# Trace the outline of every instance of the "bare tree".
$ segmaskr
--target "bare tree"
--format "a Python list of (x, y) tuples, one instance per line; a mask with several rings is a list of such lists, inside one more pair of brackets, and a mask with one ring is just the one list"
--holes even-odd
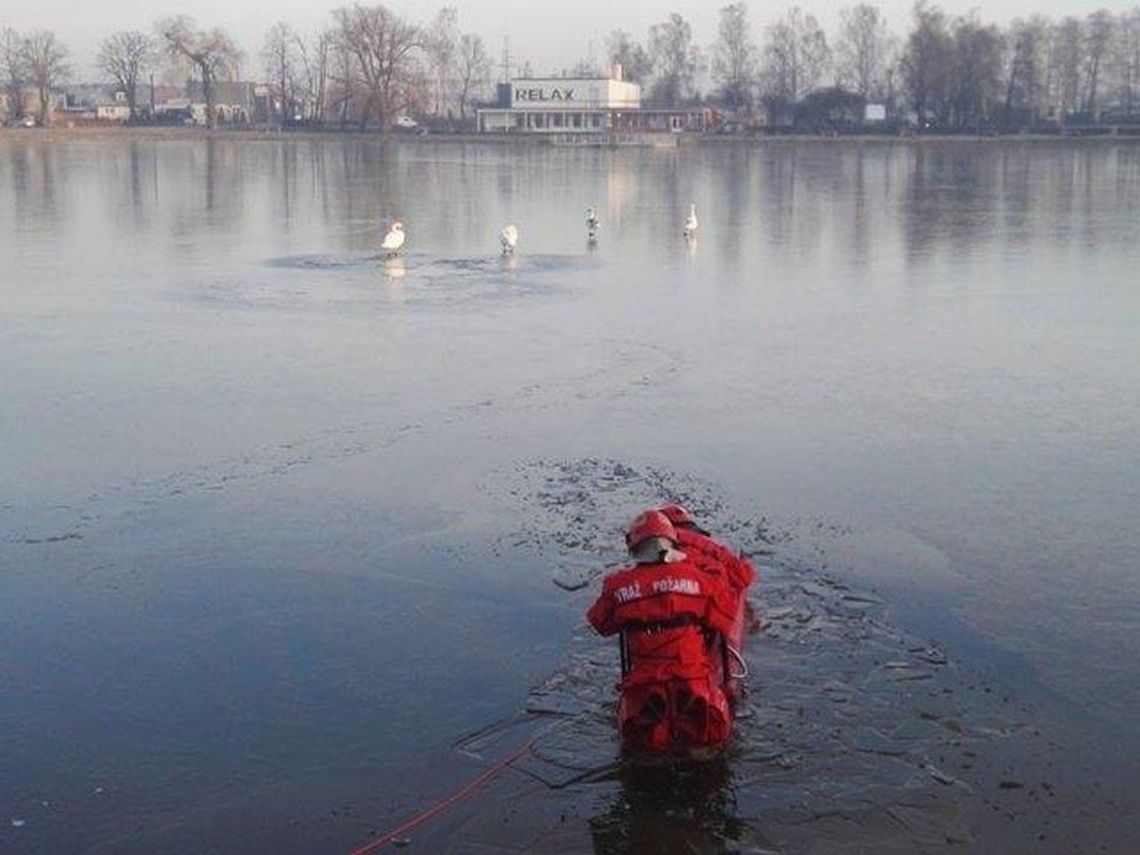
[(320, 30), (308, 41), (299, 34), (295, 35), (297, 54), (299, 60), (305, 95), (309, 105), (306, 118), (317, 125), (323, 125), (326, 113), (330, 63), (334, 39), (333, 34), (327, 30)]
[(1056, 101), (1062, 121), (1069, 112), (1079, 109), (1081, 88), (1082, 62), (1084, 54), (1084, 31), (1080, 21), (1072, 17), (1066, 17), (1055, 27), (1053, 51), (1051, 56), (1052, 72), (1054, 76), (1056, 92)]
[(272, 83), (272, 96), (271, 111), (275, 113), (279, 127), (296, 120), (298, 109), (298, 79), (299, 75), (298, 38), (296, 34), (287, 22), (281, 21), (272, 26), (267, 33), (262, 53), (262, 58), (265, 71)]
[(193, 20), (185, 15), (161, 20), (156, 28), (169, 56), (174, 60), (188, 62), (196, 71), (201, 82), (207, 110), (207, 125), (211, 128), (216, 126), (215, 103), (215, 84), (226, 75), (235, 73), (242, 53), (230, 36), (219, 27), (208, 31), (199, 29)]
[(892, 44), (892, 38), (884, 18), (878, 8), (865, 3), (840, 10), (840, 30), (836, 50), (837, 77), (840, 84), (866, 98), (883, 96), (888, 59)]
[(751, 37), (747, 5), (742, 0), (719, 9), (718, 40), (713, 49), (712, 75), (720, 82), (725, 103), (734, 109), (747, 105), (751, 100), (751, 93), (757, 70), (757, 49)]
[(340, 45), (351, 59), (362, 86), (364, 101), (359, 120), (363, 128), (370, 116), (376, 116), (382, 132), (387, 132), (391, 118), (414, 101), (417, 81), (416, 54), (424, 47), (425, 39), (421, 30), (381, 5), (367, 6), (357, 3), (336, 9), (333, 13)]
[(691, 26), (680, 14), (672, 13), (667, 21), (651, 26), (649, 33), (649, 52), (656, 74), (652, 90), (652, 99), (659, 104), (676, 105), (691, 94), (694, 78), (699, 66), (700, 56), (693, 43)]
[(458, 61), (459, 105), (461, 121), (466, 122), (466, 107), (470, 100), (473, 92), (482, 88), (490, 77), (491, 63), (482, 39), (477, 35), (467, 33), (460, 37), (458, 49)]
[(425, 48), (430, 74), (432, 113), (438, 116), (442, 114), (451, 94), (451, 90), (455, 81), (457, 56), (459, 46), (458, 11), (454, 5), (448, 5), (441, 8), (426, 33)]
[(953, 32), (953, 63), (949, 66), (950, 110), (950, 123), (958, 130), (980, 131), (989, 125), (1001, 86), (1003, 38), (995, 25), (982, 25), (975, 15), (955, 20)]
[(96, 59), (97, 67), (126, 94), (130, 121), (136, 120), (138, 114), (137, 103), (138, 84), (141, 76), (154, 60), (156, 51), (154, 40), (150, 36), (138, 31), (119, 31), (102, 40)]
[(329, 108), (337, 114), (339, 127), (343, 130), (347, 125), (353, 113), (359, 107), (361, 87), (357, 75), (353, 56), (340, 39), (339, 30), (334, 30), (331, 50)]
[(613, 30), (607, 38), (608, 57), (611, 64), (617, 64), (621, 66), (623, 71), (623, 79), (644, 84), (648, 82), (653, 72), (653, 63), (648, 53), (644, 47), (634, 40), (630, 34), (621, 30)]
[(1126, 115), (1132, 116), (1136, 108), (1140, 86), (1140, 6), (1120, 16), (1120, 34), (1114, 45), (1115, 57), (1114, 61), (1118, 71), (1119, 102)]
[[(1040, 120), (1043, 101), (1048, 84), (1047, 67), (1047, 54), (1050, 25), (1047, 19), (1039, 15), (1026, 20), (1017, 19), (1012, 22), (1007, 42), (1008, 48), (1004, 108), (1004, 124), (1007, 130), (1019, 123), (1035, 124)], [(1021, 114), (1019, 120), (1015, 123), (1014, 112)]]
[(26, 70), (24, 66), (22, 51), (22, 38), (13, 28), (5, 28), (0, 31), (0, 74), (3, 78), (2, 82), (3, 90), (7, 100), (7, 119), (12, 122), (23, 117), (25, 108), (24, 91), (26, 84)]
[(567, 69), (563, 69), (562, 76), (568, 78), (592, 78), (601, 76), (602, 72), (598, 65), (597, 61), (587, 57), (578, 60), (571, 66)]
[(1085, 109), (1092, 117), (1094, 121), (1099, 121), (1098, 88), (1101, 78), (1103, 64), (1109, 53), (1111, 42), (1115, 33), (1115, 17), (1104, 8), (1091, 13), (1086, 20), (1085, 73), (1087, 83)]
[(794, 102), (815, 87), (826, 70), (830, 57), (825, 35), (814, 16), (805, 13), (798, 7), (793, 7), (779, 20), (768, 27), (764, 55), (764, 69), (765, 87), (768, 94)]
[(914, 7), (915, 25), (908, 37), (901, 63), (901, 69), (912, 107), (917, 117), (920, 129), (924, 129), (932, 118), (948, 122), (949, 96), (948, 72), (953, 60), (953, 43), (945, 15), (938, 7), (929, 5), (923, 0), (919, 0)]
[(40, 30), (32, 33), (22, 40), (20, 52), (29, 83), (35, 88), (38, 96), (37, 122), (42, 126), (50, 123), (52, 90), (63, 82), (71, 71), (67, 61), (67, 50), (50, 31)]

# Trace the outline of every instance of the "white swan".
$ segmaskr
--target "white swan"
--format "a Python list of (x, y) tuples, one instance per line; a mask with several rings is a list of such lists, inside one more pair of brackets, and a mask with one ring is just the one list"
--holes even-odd
[(594, 207), (588, 207), (586, 214), (586, 223), (588, 240), (595, 241), (600, 227), (600, 221), (597, 215)]
[(683, 233), (686, 238), (690, 238), (694, 237), (697, 231), (699, 224), (696, 213), (696, 208), (695, 204), (691, 204), (689, 213), (685, 221)]
[(515, 225), (508, 225), (500, 232), (500, 240), (502, 247), (502, 253), (505, 255), (513, 254), (517, 246), (519, 234)]
[(397, 221), (392, 224), (382, 243), (382, 249), (387, 253), (388, 257), (394, 257), (404, 245), (406, 238), (402, 222)]

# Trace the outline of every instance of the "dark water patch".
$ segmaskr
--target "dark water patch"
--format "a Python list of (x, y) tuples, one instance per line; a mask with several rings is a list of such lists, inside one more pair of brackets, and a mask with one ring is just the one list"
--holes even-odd
[(290, 308), (319, 307), (363, 307), (374, 303), (448, 305), (475, 300), (500, 300), (554, 293), (564, 289), (565, 283), (557, 280), (558, 275), (577, 275), (591, 263), (590, 259), (571, 255), (516, 255), (443, 258), (426, 254), (408, 253), (395, 256), (373, 253), (292, 255), (266, 260), (267, 268), (288, 272), (285, 279), (215, 282), (198, 291), (198, 297), (235, 306)]
[(18, 539), (16, 542), (28, 545), (36, 545), (56, 543), (72, 540), (81, 540), (84, 535), (73, 531), (60, 534), (37, 537), (26, 537), (22, 539)]
[(444, 270), (452, 270), (457, 272), (491, 274), (505, 271), (511, 273), (552, 273), (569, 272), (587, 269), (594, 265), (593, 260), (586, 256), (559, 254), (538, 254), (519, 253), (494, 257), (483, 256), (475, 257), (440, 258), (432, 262), (432, 266)]
[[(318, 254), (287, 256), (267, 260), (264, 265), (273, 268), (313, 271), (374, 270), (380, 262), (388, 260), (388, 256), (381, 253), (348, 253), (344, 254)], [(411, 256), (404, 256), (410, 266), (414, 263)]]
[[(1009, 851), (1084, 851), (1113, 838), (1105, 823), (1091, 823), (1107, 835), (1099, 840), (1060, 825), (1065, 812), (1105, 810), (1070, 774), (1055, 725), (998, 680), (955, 660), (937, 640), (914, 635), (892, 624), (890, 604), (881, 594), (855, 587), (837, 575), (780, 554), (779, 545), (788, 534), (770, 520), (738, 510), (697, 479), (660, 469), (594, 459), (526, 463), (487, 482), (484, 489), (517, 503), (524, 524), (509, 536), (511, 548), (532, 550), (564, 563), (554, 579), (564, 589), (591, 581), (585, 567), (620, 563), (620, 525), (639, 508), (666, 501), (682, 501), (715, 532), (732, 531), (731, 543), (758, 557), (761, 582), (751, 595), (764, 628), (745, 643), (749, 688), (733, 741), (723, 755), (710, 763), (659, 763), (648, 766), (621, 760), (614, 721), (617, 646), (580, 625), (569, 640), (565, 664), (533, 690), (525, 705), (525, 721), (557, 720), (558, 725), (536, 738), (533, 754), (514, 779), (498, 783), (458, 820), (429, 837), (430, 844), (461, 849), (500, 846), (507, 825), (510, 840), (545, 851), (581, 847), (599, 852), (714, 851), (919, 851), (951, 845)], [(1035, 781), (1037, 798), (1019, 799), (1022, 781)], [(575, 600), (584, 609), (592, 595), (579, 593)]]
[(775, 529), (764, 515), (748, 520), (730, 512), (721, 496), (697, 478), (653, 467), (634, 468), (620, 461), (590, 459), (523, 463), (508, 472), (495, 473), (484, 481), (484, 491), (516, 506), (523, 521), (518, 530), (500, 542), (501, 548), (525, 548), (555, 559), (559, 567), (585, 567), (621, 563), (625, 558), (621, 545), (624, 528), (638, 509), (667, 502), (682, 503), (700, 519), (717, 521), (716, 530), (747, 554), (761, 556), (771, 554), (773, 544), (789, 535)]
[(83, 540), (83, 529), (91, 518), (81, 502), (74, 503), (42, 505), (33, 509), (28, 502), (20, 506), (10, 505), (0, 506), (0, 543), (29, 546), (47, 546)]
[(408, 272), (432, 269), (461, 273), (496, 273), (501, 271), (520, 272), (558, 272), (585, 269), (594, 263), (589, 256), (549, 254), (526, 254), (455, 257), (440, 257), (422, 253), (402, 253), (393, 256), (382, 252), (346, 253), (308, 254), (277, 257), (264, 261), (265, 267), (314, 271), (371, 270), (382, 269), (385, 262), (401, 261)]
[[(390, 260), (382, 260), (375, 265), (339, 270), (334, 281), (320, 282), (312, 272), (304, 279), (291, 278), (287, 280), (250, 278), (221, 280), (189, 286), (188, 299), (216, 304), (232, 309), (351, 313), (355, 316), (368, 316), (377, 306), (400, 307), (410, 306), (447, 308), (475, 301), (496, 302), (559, 293), (561, 285), (509, 271), (465, 272), (429, 266), (420, 269), (404, 267)], [(290, 278), (302, 275), (302, 271), (290, 271)]]

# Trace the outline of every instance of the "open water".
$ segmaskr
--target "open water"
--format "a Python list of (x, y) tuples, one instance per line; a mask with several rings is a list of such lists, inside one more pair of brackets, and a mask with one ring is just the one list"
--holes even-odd
[[(533, 754), (453, 812), (407, 835), (420, 851), (909, 851), (951, 845), (1000, 851), (1127, 851), (1140, 832), (1137, 644), (1140, 640), (1140, 146), (1123, 143), (805, 143), (607, 150), (333, 140), (54, 139), (8, 134), (0, 150), (0, 849), (16, 852), (348, 851), (434, 802), (531, 738)], [(609, 709), (617, 660), (581, 623), (601, 570), (620, 561), (620, 527), (645, 504), (679, 497), (760, 564), (765, 632), (748, 643), (753, 692), (734, 750), (709, 767), (644, 771), (619, 762)], [(400, 218), (410, 237), (399, 259), (378, 254), (384, 225)], [(501, 259), (496, 234), (509, 222), (522, 234), (516, 256)], [(600, 240), (586, 244), (586, 206), (599, 208)], [(680, 234), (691, 201), (702, 223), (694, 242)]]

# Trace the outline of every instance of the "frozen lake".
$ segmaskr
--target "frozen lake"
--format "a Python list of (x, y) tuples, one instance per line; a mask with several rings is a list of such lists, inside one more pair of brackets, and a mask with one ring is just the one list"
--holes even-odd
[[(566, 658), (577, 644), (585, 661), (608, 648), (580, 630), (592, 588), (570, 594), (550, 583), (560, 569), (619, 561), (620, 526), (643, 505), (674, 492), (765, 553), (765, 575), (793, 610), (827, 586), (873, 593), (885, 627), (938, 649), (972, 686), (989, 680), (1073, 767), (1052, 773), (1090, 850), (1137, 827), (1136, 793), (1101, 794), (1137, 773), (1140, 615), (1140, 146), (1109, 143), (807, 143), (612, 150), (338, 141), (60, 139), (0, 136), (0, 751), (0, 848), (13, 851), (194, 851), (251, 840), (278, 850), (349, 849), (483, 768), (460, 763), (453, 747), (464, 734), (522, 713), (531, 690), (562, 674), (591, 697), (613, 683)], [(648, 813), (623, 780), (623, 798), (577, 793), (584, 838), (599, 851), (619, 851)], [(798, 658), (778, 627), (752, 647), (753, 670), (841, 679), (845, 624), (820, 659)], [(798, 845), (764, 826), (744, 798), (716, 809), (716, 840)], [(1007, 838), (974, 821), (974, 842), (1047, 847), (1027, 806)], [(383, 226), (398, 217), (410, 236), (400, 259), (379, 258)], [(909, 785), (876, 767), (834, 773), (882, 784), (885, 805)], [(759, 684), (748, 746), (767, 744), (765, 687)], [(516, 257), (499, 258), (497, 233), (512, 222), (522, 234)], [(746, 793), (741, 770), (768, 755), (750, 748), (723, 773)], [(603, 225), (597, 247), (586, 246), (585, 207), (596, 204)], [(691, 201), (702, 221), (696, 242), (680, 234)], [(989, 811), (980, 783), (971, 781), (965, 811)], [(614, 752), (584, 735), (569, 753)], [(983, 719), (990, 709), (966, 701), (956, 715)], [(940, 762), (925, 742), (916, 769)], [(1032, 751), (1006, 747), (1014, 767)], [(868, 709), (886, 697), (865, 686)]]

